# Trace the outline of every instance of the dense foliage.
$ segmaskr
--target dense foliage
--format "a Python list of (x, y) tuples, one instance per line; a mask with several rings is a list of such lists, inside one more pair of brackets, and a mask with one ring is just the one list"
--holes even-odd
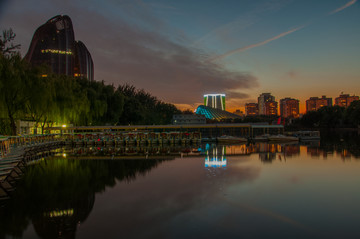
[(174, 113), (180, 112), (174, 105), (165, 103), (146, 92), (127, 84), (116, 87), (103, 82), (92, 81), (54, 74), (45, 66), (33, 67), (21, 57), (19, 53), (15, 51), (20, 46), (10, 43), (16, 36), (10, 31), (4, 31), (0, 41), (0, 134), (16, 134), (16, 120), (20, 119), (33, 121), (44, 130), (45, 126), (50, 126), (55, 122), (59, 123), (89, 126), (93, 125), (166, 124), (170, 123)]
[[(347, 108), (338, 106), (323, 107), (316, 111), (310, 111), (305, 114), (301, 117), (296, 119), (292, 119), (288, 118), (285, 119), (279, 116), (267, 116), (263, 115), (255, 116), (247, 116), (243, 118), (239, 119), (227, 119), (220, 121), (222, 123), (257, 123), (280, 124), (284, 125), (286, 130), (316, 129), (322, 129), (345, 128), (358, 128), (360, 125), (360, 101), (353, 101)], [(220, 123), (218, 121), (212, 120), (208, 120), (209, 123)]]
[(316, 111), (310, 111), (306, 113), (303, 117), (293, 122), (294, 126), (306, 128), (356, 128), (360, 123), (360, 101), (353, 101), (347, 108), (338, 106), (323, 107)]

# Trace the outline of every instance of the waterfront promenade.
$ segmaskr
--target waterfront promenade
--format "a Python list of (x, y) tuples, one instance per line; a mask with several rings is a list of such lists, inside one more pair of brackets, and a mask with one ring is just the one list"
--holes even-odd
[(31, 136), (2, 137), (0, 143), (0, 200), (9, 198), (11, 192), (15, 190), (17, 180), (25, 173), (27, 162), (35, 160), (50, 155), (52, 150), (64, 146), (64, 141), (56, 135), (35, 135)]
[(200, 133), (202, 138), (216, 138), (224, 135), (248, 138), (249, 139), (253, 138), (259, 135), (268, 134), (284, 134), (284, 125), (255, 124), (247, 123), (222, 123), (220, 124), (194, 124), (172, 125), (132, 125), (110, 126), (82, 126), (60, 127), (50, 127), (45, 129), (51, 133), (65, 134), (67, 133), (71, 134), (78, 133), (105, 133), (112, 134), (116, 133), (137, 132), (162, 133), (171, 133), (175, 132), (184, 133)]
[[(15, 190), (16, 182), (25, 172), (27, 163), (47, 156), (51, 154), (53, 150), (64, 146), (75, 147), (110, 147), (116, 147), (120, 149), (126, 147), (131, 150), (124, 151), (124, 155), (127, 156), (140, 153), (135, 150), (131, 151), (132, 148), (153, 147), (160, 147), (161, 150), (166, 149), (166, 158), (172, 152), (166, 147), (187, 146), (198, 147), (204, 138), (209, 139), (215, 139), (222, 135), (239, 136), (250, 140), (257, 135), (267, 133), (274, 134), (283, 133), (283, 125), (262, 125), (240, 124), (207, 124), (205, 125), (157, 125), (135, 126), (110, 126), (82, 127), (66, 127), (50, 128), (46, 129), (52, 134), (0, 137), (0, 199), (8, 198), (13, 190)], [(193, 154), (198, 152), (186, 151), (176, 149), (172, 154), (181, 156), (189, 154)], [(153, 154), (146, 150), (145, 157), (159, 157), (158, 153)]]

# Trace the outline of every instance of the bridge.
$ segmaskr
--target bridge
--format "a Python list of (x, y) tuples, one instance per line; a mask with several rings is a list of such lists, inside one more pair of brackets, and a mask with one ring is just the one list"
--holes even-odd
[[(278, 134), (284, 132), (284, 127), (280, 125), (238, 124), (195, 124), (193, 125), (140, 125), (118, 126), (84, 126), (62, 127), (54, 127), (46, 128), (51, 134), (41, 135), (34, 135), (7, 137), (0, 137), (0, 198), (7, 198), (14, 189), (16, 181), (25, 172), (27, 163), (43, 157), (52, 154), (54, 149), (65, 146), (76, 147), (113, 147), (120, 150), (127, 149), (123, 155), (112, 155), (118, 159), (123, 159), (136, 154), (143, 158), (178, 156), (194, 155), (198, 153), (187, 147), (179, 150), (176, 146), (191, 146), (196, 149), (200, 145), (202, 138), (211, 138), (215, 139), (222, 135), (236, 136), (251, 139), (258, 135), (265, 134)], [(164, 154), (153, 153), (149, 150), (142, 152), (138, 152), (145, 147), (152, 149), (169, 150)], [(175, 146), (176, 150), (173, 152), (166, 146)], [(136, 151), (130, 152), (135, 147)], [(88, 157), (83, 156), (84, 159)]]
[(71, 133), (69, 134), (78, 133), (89, 133), (100, 132), (104, 133), (127, 132), (134, 132), (138, 131), (160, 133), (178, 132), (181, 133), (187, 132), (188, 133), (200, 133), (202, 138), (215, 138), (224, 135), (249, 138), (253, 138), (256, 136), (264, 134), (284, 134), (284, 125), (279, 125), (257, 124), (251, 123), (247, 124), (243, 123), (239, 123), (229, 124), (225, 123), (223, 124), (195, 124), (173, 125), (143, 125), (109, 126), (93, 126), (49, 127), (45, 129), (52, 133), (58, 133), (62, 134)]

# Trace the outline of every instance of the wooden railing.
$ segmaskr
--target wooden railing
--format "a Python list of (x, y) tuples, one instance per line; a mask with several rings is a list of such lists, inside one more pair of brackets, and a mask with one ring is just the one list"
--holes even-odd
[(8, 137), (0, 137), (0, 157), (4, 157), (9, 153), (10, 149), (10, 145), (11, 145), (10, 141)]

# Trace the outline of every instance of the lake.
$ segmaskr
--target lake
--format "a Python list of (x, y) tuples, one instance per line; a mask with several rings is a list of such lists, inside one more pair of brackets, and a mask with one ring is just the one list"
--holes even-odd
[(360, 238), (360, 141), (357, 133), (335, 135), (330, 133), (323, 137), (321, 141), (296, 144), (276, 144), (260, 143), (245, 145), (216, 145), (204, 144), (197, 147), (184, 150), (182, 156), (172, 155), (170, 149), (157, 157), (126, 157), (122, 159), (112, 156), (107, 156), (108, 149), (99, 148), (87, 149), (74, 149), (61, 152), (57, 156), (36, 162), (29, 166), (25, 175), (18, 183), (12, 198), (2, 204), (0, 211), (0, 238)]

